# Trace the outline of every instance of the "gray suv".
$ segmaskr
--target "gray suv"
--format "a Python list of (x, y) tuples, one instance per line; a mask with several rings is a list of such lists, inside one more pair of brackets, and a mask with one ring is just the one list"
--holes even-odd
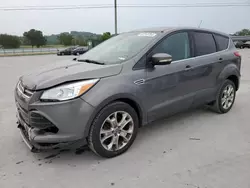
[(140, 127), (161, 118), (169, 116), (185, 110), (203, 105), (208, 105), (215, 111), (219, 113), (227, 113), (233, 106), (237, 90), (239, 89), (240, 77), (241, 57), (229, 36), (219, 32), (193, 28), (155, 28), (151, 29), (139, 30), (120, 34), (104, 42), (73, 61), (62, 62), (21, 77), (15, 89), (15, 98), (17, 109), (18, 126), (25, 142), (31, 150), (52, 149), (80, 142), (86, 144), (97, 154), (103, 157), (113, 157), (123, 153), (131, 146), (135, 139), (139, 128)]

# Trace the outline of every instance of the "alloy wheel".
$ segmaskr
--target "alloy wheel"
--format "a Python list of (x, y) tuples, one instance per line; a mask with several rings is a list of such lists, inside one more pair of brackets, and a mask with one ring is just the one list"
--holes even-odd
[(130, 114), (124, 111), (116, 111), (107, 117), (104, 121), (101, 127), (100, 134), (100, 140), (102, 145), (106, 150), (111, 151), (117, 151), (121, 149), (126, 146), (129, 142), (133, 134), (134, 130), (134, 122)]
[(221, 103), (222, 107), (226, 110), (230, 108), (233, 105), (235, 92), (234, 89), (234, 87), (233, 86), (229, 84), (230, 85), (227, 85), (224, 89), (222, 93), (221, 99)]

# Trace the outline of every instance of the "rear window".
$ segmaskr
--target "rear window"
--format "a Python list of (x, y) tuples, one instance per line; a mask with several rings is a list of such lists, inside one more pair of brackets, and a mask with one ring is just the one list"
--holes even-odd
[(196, 50), (196, 56), (200, 56), (209, 54), (217, 52), (216, 51), (216, 45), (212, 34), (208, 33), (198, 32), (194, 32), (194, 38)]
[(218, 47), (217, 51), (222, 51), (227, 49), (228, 48), (229, 38), (227, 37), (215, 34), (214, 35), (217, 45), (217, 49)]

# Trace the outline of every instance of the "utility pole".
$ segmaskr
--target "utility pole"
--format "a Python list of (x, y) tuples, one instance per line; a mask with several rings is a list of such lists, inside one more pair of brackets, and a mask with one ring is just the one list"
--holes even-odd
[(114, 0), (114, 7), (115, 21), (115, 35), (117, 35), (117, 0)]

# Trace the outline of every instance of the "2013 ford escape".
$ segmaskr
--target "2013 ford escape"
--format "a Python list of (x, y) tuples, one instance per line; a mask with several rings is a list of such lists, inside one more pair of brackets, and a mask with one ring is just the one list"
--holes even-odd
[(104, 157), (114, 157), (126, 151), (134, 142), (139, 127), (161, 118), (202, 105), (208, 105), (218, 113), (227, 113), (232, 107), (235, 100), (236, 92), (239, 88), (240, 76), (241, 58), (229, 36), (222, 33), (208, 30), (191, 28), (155, 28), (153, 29), (139, 30), (121, 34), (110, 39), (87, 52), (75, 61), (66, 61), (21, 77), (16, 87), (15, 94), (15, 99), (17, 107), (18, 126), (25, 142), (31, 149), (46, 149), (55, 148), (81, 140), (86, 140), (86, 144), (97, 154)]

